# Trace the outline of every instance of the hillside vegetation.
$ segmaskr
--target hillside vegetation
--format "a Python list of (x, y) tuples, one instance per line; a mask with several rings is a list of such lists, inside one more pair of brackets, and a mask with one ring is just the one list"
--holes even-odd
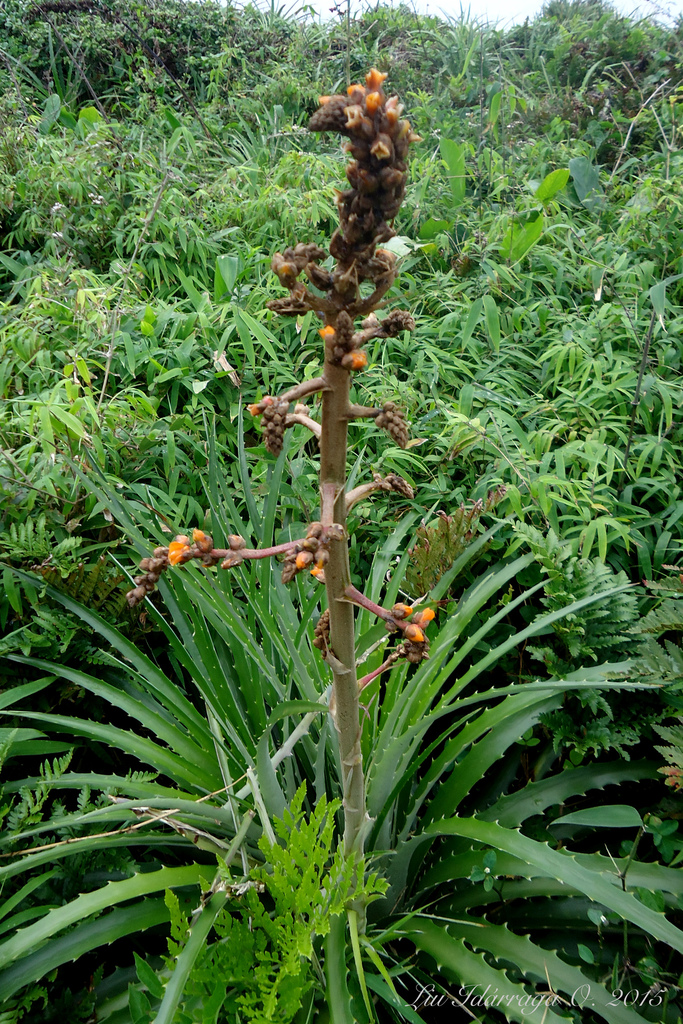
[[(174, 943), (185, 942), (185, 918), (196, 905), (194, 847), (180, 826), (143, 846), (89, 844), (51, 870), (16, 855), (69, 837), (94, 837), (110, 828), (112, 798), (159, 798), (229, 788), (220, 751), (199, 776), (144, 755), (175, 714), (199, 748), (219, 748), (212, 705), (218, 691), (238, 742), (256, 759), (259, 736), (288, 738), (277, 704), (325, 692), (324, 666), (311, 648), (317, 597), (298, 586), (301, 628), (288, 599), (257, 569), (226, 585), (216, 620), (202, 582), (132, 610), (124, 598), (138, 555), (193, 526), (226, 534), (244, 520), (265, 545), (297, 535), (318, 516), (318, 447), (304, 426), (295, 426), (279, 461), (246, 407), (319, 374), (320, 323), (311, 315), (280, 319), (265, 304), (283, 295), (270, 269), (273, 254), (299, 241), (328, 247), (344, 176), (339, 140), (305, 128), (322, 95), (344, 92), (373, 66), (387, 75), (421, 141), (412, 146), (407, 194), (388, 247), (401, 259), (390, 307), (410, 311), (417, 329), (367, 343), (368, 369), (352, 379), (353, 401), (405, 409), (411, 439), (405, 449), (374, 425), (351, 423), (349, 471), (403, 476), (414, 497), (379, 492), (355, 505), (350, 518), (352, 575), (413, 602), (430, 595), (445, 624), (456, 608), (459, 659), (432, 685), (442, 695), (465, 672), (467, 694), (543, 681), (592, 680), (530, 710), (463, 790), (464, 812), (502, 807), (500, 819), (555, 852), (571, 839), (580, 858), (611, 852), (640, 871), (634, 890), (643, 907), (680, 926), (683, 534), (683, 25), (623, 19), (601, 0), (552, 0), (535, 20), (505, 31), (468, 19), (447, 21), (383, 7), (321, 24), (287, 10), (156, 0), (0, 0), (0, 706), (12, 712), (2, 729), (6, 933), (19, 951), (23, 928), (105, 883), (132, 881), (163, 863), (170, 885), (194, 886), (194, 904), (142, 900), (138, 933), (95, 934), (108, 903), (89, 906), (5, 962), (0, 944), (0, 1020), (123, 1022), (316, 1020), (317, 1004), (300, 978), (272, 1016), (256, 1001), (224, 1004), (207, 987), (213, 970), (250, 974), (249, 964), (197, 961), (176, 1016), (157, 1017), (168, 920)], [(612, 991), (639, 992), (644, 1002), (617, 998), (619, 1012), (557, 1005), (547, 1020), (679, 1021), (680, 948), (582, 891), (580, 912), (526, 878), (519, 896), (502, 901), (485, 967), (518, 978), (543, 978), (538, 962), (512, 954), (503, 937), (514, 927)], [(441, 860), (405, 864), (408, 916), (431, 901), (440, 913), (488, 914), (494, 838), (462, 833), (438, 839)], [(403, 1015), (439, 957), (384, 920), (377, 940), (388, 969), (409, 970), (402, 1011), (383, 973), (374, 973), (378, 1020), (438, 1019)], [(333, 757), (308, 750), (296, 767), (282, 769), (289, 843), (320, 799)], [(431, 724), (424, 751), (410, 762), (418, 792), (451, 743)], [(392, 846), (380, 819), (372, 856), (401, 847), (412, 835), (407, 796), (398, 798)], [(604, 831), (589, 835), (590, 816), (551, 830), (552, 819), (604, 802)], [(505, 819), (526, 784), (549, 784), (525, 817)], [(332, 817), (319, 805), (320, 878), (332, 853)], [(235, 915), (216, 933), (248, 944), (252, 917)], [(519, 877), (521, 850), (500, 851), (497, 875)], [(482, 744), (485, 731), (462, 741), (444, 773)], [(564, 933), (531, 898), (567, 911)], [(448, 858), (471, 857), (463, 877), (443, 874)], [(458, 939), (473, 964), (483, 956), (469, 933)], [(351, 982), (355, 1014), (366, 1013), (361, 981)], [(378, 633), (358, 642), (373, 669)], [(141, 696), (150, 667), (167, 681)], [(621, 804), (634, 812), (628, 828), (609, 811)], [(577, 792), (547, 783), (576, 773)], [(258, 705), (234, 695), (248, 679)], [(293, 689), (288, 673), (306, 677), (310, 692)], [(289, 887), (298, 885), (293, 864), (280, 866)], [(268, 691), (266, 665), (286, 681)]]

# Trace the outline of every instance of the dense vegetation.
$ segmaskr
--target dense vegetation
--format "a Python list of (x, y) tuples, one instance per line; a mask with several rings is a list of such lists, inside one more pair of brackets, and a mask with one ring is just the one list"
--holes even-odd
[[(270, 569), (249, 566), (225, 581), (181, 572), (139, 613), (124, 598), (137, 556), (193, 525), (220, 535), (246, 533), (266, 545), (297, 535), (318, 515), (318, 450), (304, 426), (295, 426), (276, 461), (247, 405), (319, 373), (319, 324), (312, 314), (280, 321), (265, 306), (283, 293), (269, 269), (273, 253), (297, 241), (328, 245), (345, 168), (337, 141), (305, 130), (320, 95), (342, 91), (374, 65), (387, 73), (422, 141), (412, 148), (408, 190), (390, 247), (402, 261), (389, 301), (415, 316), (417, 330), (368, 343), (369, 369), (353, 379), (354, 400), (363, 406), (401, 405), (412, 427), (407, 449), (367, 422), (350, 426), (352, 482), (364, 466), (408, 479), (415, 498), (379, 492), (354, 506), (350, 518), (352, 572), (382, 603), (430, 595), (440, 629), (432, 662), (369, 688), (365, 750), (371, 779), (404, 778), (416, 788), (389, 793), (376, 786), (368, 895), (392, 894), (371, 904), (366, 993), (358, 944), (348, 974), (353, 1019), (365, 1021), (372, 996), (380, 1020), (438, 1019), (452, 1009), (411, 1005), (425, 985), (504, 983), (530, 993), (551, 969), (566, 999), (588, 979), (624, 995), (582, 1010), (570, 1002), (487, 1010), (485, 1020), (679, 1020), (681, 900), (680, 786), (683, 775), (680, 545), (683, 539), (681, 350), (683, 331), (683, 26), (624, 20), (600, 2), (552, 1), (535, 21), (504, 32), (468, 20), (446, 23), (398, 7), (322, 25), (279, 12), (209, 4), (2, 0), (0, 7), (0, 507), (3, 811), (0, 928), (1, 1021), (300, 1021), (318, 1019), (321, 949), (302, 919), (338, 953), (340, 906), (318, 907), (320, 889), (350, 886), (334, 840), (337, 770), (329, 727), (312, 725), (299, 758), (285, 760), (264, 803), (287, 852), (268, 873), (268, 828), (239, 853), (254, 885), (229, 913), (216, 902), (172, 1008), (166, 997), (174, 951), (192, 949), (185, 922), (198, 903), (197, 882), (237, 854), (238, 817), (254, 795), (199, 805), (197, 796), (244, 784), (236, 776), (293, 735), (279, 703), (308, 715), (329, 681), (312, 641), (320, 597), (312, 585), (295, 582), (303, 620)], [(571, 844), (578, 871), (596, 870), (603, 888), (562, 890), (552, 859)], [(458, 936), (411, 932), (410, 918), (429, 906), (435, 918), (467, 918)], [(360, 616), (356, 647), (374, 670), (382, 631)], [(609, 853), (634, 907), (610, 904)], [(166, 809), (164, 821), (131, 833), (141, 805)], [(442, 836), (437, 825), (457, 808), (463, 831)], [(386, 753), (407, 721), (416, 746)], [(414, 836), (418, 824), (439, 837), (428, 855)], [(493, 936), (482, 954), (476, 928), (486, 918)], [(499, 688), (505, 692), (484, 712), (475, 700)], [(409, 710), (398, 693), (406, 679), (414, 683)]]

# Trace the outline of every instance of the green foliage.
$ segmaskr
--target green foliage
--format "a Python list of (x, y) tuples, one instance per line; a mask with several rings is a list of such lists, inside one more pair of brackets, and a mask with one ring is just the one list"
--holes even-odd
[[(535, 21), (508, 30), (379, 7), (345, 23), (316, 24), (280, 11), (160, 1), (146, 7), (8, 3), (0, 12), (0, 398), (0, 620), (5, 692), (3, 897), (6, 901), (1, 1013), (11, 1020), (150, 1019), (165, 1001), (194, 1023), (268, 1012), (324, 1019), (318, 959), (346, 1020), (369, 1020), (364, 985), (391, 1020), (415, 1019), (413, 979), (443, 983), (500, 987), (521, 1019), (551, 1022), (566, 1010), (528, 1002), (548, 984), (565, 998), (587, 983), (597, 1002), (580, 1020), (627, 1024), (679, 1014), (667, 950), (679, 943), (676, 872), (681, 839), (665, 805), (638, 784), (681, 770), (679, 725), (668, 720), (658, 691), (618, 691), (624, 678), (659, 687), (676, 715), (683, 676), (679, 580), (664, 576), (682, 540), (680, 335), (683, 324), (681, 271), (681, 32), (650, 20), (635, 23), (597, 2), (552, 2)], [(310, 318), (277, 326), (262, 310), (275, 291), (266, 273), (274, 249), (301, 239), (324, 242), (334, 218), (340, 155), (300, 129), (319, 97), (345, 85), (347, 57), (353, 79), (373, 63), (390, 73), (425, 144), (416, 149), (407, 200), (396, 222), (402, 273), (389, 299), (417, 313), (417, 333), (378, 343), (353, 398), (364, 405), (399, 400), (411, 419), (414, 445), (403, 451), (367, 424), (351, 427), (351, 458), (410, 478), (417, 494), (395, 535), (386, 532), (405, 509), (384, 495), (353, 508), (352, 569), (385, 604), (409, 594), (430, 596), (442, 622), (429, 664), (395, 668), (364, 691), (363, 739), (373, 823), (368, 845), (391, 889), (373, 904), (366, 939), (329, 906), (339, 894), (327, 885), (337, 848), (323, 794), (336, 792), (341, 772), (324, 706), (327, 678), (311, 640), (320, 594), (298, 580), (293, 598), (268, 565), (249, 565), (228, 578), (186, 568), (138, 620), (121, 609), (121, 571), (99, 557), (107, 546), (128, 562), (120, 526), (145, 550), (190, 523), (267, 544), (300, 535), (317, 508), (317, 454), (303, 428), (293, 430), (281, 462), (272, 462), (251, 419), (243, 445), (239, 404), (316, 374), (317, 335)], [(619, 856), (617, 840), (548, 824), (605, 788), (610, 803), (620, 782), (647, 824), (642, 843)], [(252, 886), (240, 897), (231, 876), (194, 917), (198, 884), (229, 851), (255, 798), (241, 778), (252, 767), (263, 808), (238, 845)], [(286, 826), (296, 852), (263, 838), (306, 780), (314, 809)], [(360, 614), (356, 649), (370, 673), (385, 657), (385, 632)], [(172, 976), (150, 949), (170, 918), (183, 929)], [(610, 984), (637, 994), (656, 984), (669, 992), (658, 1005), (608, 998)], [(96, 993), (71, 993), (67, 964), (75, 959), (95, 976)], [(239, 985), (229, 992), (210, 974), (234, 954)], [(505, 525), (479, 522), (492, 491)], [(120, 950), (119, 937), (135, 946), (138, 983)], [(261, 962), (255, 973), (241, 954), (256, 943)], [(635, 654), (630, 667), (596, 667)], [(158, 894), (177, 882), (177, 903)], [(646, 595), (624, 586), (647, 580)], [(419, 950), (413, 975), (404, 965)]]
[[(552, 637), (546, 637), (543, 646), (529, 645), (527, 651), (531, 658), (543, 663), (548, 672), (561, 678), (578, 666), (603, 661), (616, 661), (630, 654), (633, 646), (633, 630), (639, 618), (638, 602), (634, 593), (626, 587), (628, 581), (624, 573), (615, 574), (597, 558), (590, 560), (572, 554), (571, 545), (561, 543), (552, 530), (545, 534), (524, 524), (515, 524), (515, 532), (531, 549), (545, 579), (541, 603), (550, 611), (561, 609), (570, 602), (605, 592), (610, 587), (621, 584), (624, 588), (579, 612), (565, 617), (553, 625)], [(630, 756), (627, 748), (637, 745), (655, 721), (659, 721), (664, 713), (659, 702), (646, 695), (630, 696), (626, 702), (621, 695), (587, 691), (567, 694), (563, 707), (543, 715), (541, 720), (552, 736), (554, 748), (569, 753), (570, 764), (579, 764), (589, 754), (595, 756), (613, 749), (626, 759)]]
[(678, 715), (679, 724), (674, 726), (655, 725), (655, 728), (660, 737), (666, 741), (666, 745), (657, 745), (656, 750), (665, 757), (667, 765), (658, 769), (666, 778), (666, 783), (673, 789), (677, 791), (683, 788), (683, 723)]
[[(387, 886), (374, 874), (365, 878), (362, 862), (354, 869), (334, 841), (334, 816), (340, 801), (327, 802), (323, 795), (306, 822), (303, 810), (305, 787), (301, 785), (283, 819), (275, 819), (272, 825), (280, 843), (273, 843), (264, 835), (258, 844), (266, 860), (266, 867), (252, 870), (248, 879), (236, 882), (227, 871), (220, 871), (229, 899), (214, 921), (215, 940), (209, 943), (195, 963), (185, 987), (183, 1008), (177, 1011), (179, 1021), (199, 1013), (219, 1015), (221, 1020), (289, 1022), (294, 1020), (308, 991), (321, 980), (315, 975), (320, 947), (318, 940), (329, 933), (331, 918), (344, 914), (351, 897), (371, 900), (384, 892)], [(188, 935), (185, 923), (177, 914), (177, 898), (172, 896), (172, 936), (169, 946), (173, 958), (180, 956)]]
[(468, 544), (482, 528), (480, 522), (481, 516), (491, 512), (506, 494), (502, 488), (495, 492), (490, 492), (485, 501), (474, 502), (468, 509), (463, 503), (452, 515), (440, 512), (436, 521), (428, 525), (423, 523), (418, 529), (416, 543), (410, 550), (410, 562), (406, 575), (406, 585), (409, 592), (417, 597), (430, 592), (461, 555)]
[[(615, 660), (624, 655), (630, 640), (627, 632), (639, 616), (636, 595), (625, 589), (604, 600), (599, 607), (590, 606), (583, 612), (554, 625), (556, 645), (531, 649), (532, 656), (544, 662), (552, 674), (562, 675), (576, 665), (589, 660)], [(574, 601), (600, 593), (614, 586), (625, 585), (629, 582), (624, 572), (615, 574), (598, 559), (588, 560), (571, 554), (571, 545), (561, 544), (552, 530), (545, 535), (532, 528), (518, 523), (516, 531), (530, 547), (547, 581), (544, 587), (543, 605), (551, 611), (565, 607), (570, 600)]]
[(25, 787), (19, 790), (18, 798), (7, 817), (6, 826), (11, 836), (16, 835), (36, 823), (42, 821), (44, 807), (56, 782), (61, 778), (71, 762), (72, 753), (68, 752), (63, 758), (54, 760), (51, 765), (47, 760), (41, 767), (39, 779), (35, 787)]
[[(625, 587), (589, 594), (563, 608), (546, 609), (513, 635), (497, 633), (499, 621), (527, 603), (538, 583), (499, 606), (498, 598), (536, 560), (533, 552), (512, 558), (477, 578), (439, 630), (428, 660), (408, 678), (405, 667), (395, 667), (383, 687), (383, 701), (373, 700), (374, 682), (367, 690), (368, 712), (364, 732), (369, 811), (374, 822), (367, 844), (381, 877), (344, 877), (333, 836), (333, 811), (323, 798), (338, 770), (330, 726), (320, 719), (325, 682), (312, 642), (314, 618), (299, 622), (290, 597), (268, 562), (251, 563), (235, 575), (214, 577), (186, 569), (162, 584), (173, 627), (154, 611), (180, 675), (191, 677), (194, 701), (120, 633), (97, 614), (53, 589), (52, 598), (98, 631), (115, 650), (129, 680), (122, 688), (83, 672), (13, 655), (13, 661), (58, 673), (133, 717), (147, 734), (132, 733), (111, 724), (25, 710), (18, 714), (31, 725), (103, 742), (164, 774), (165, 782), (66, 772), (54, 786), (113, 790), (118, 800), (64, 815), (59, 825), (80, 836), (79, 844), (26, 854), (12, 872), (31, 871), (44, 855), (62, 860), (115, 843), (80, 831), (113, 826), (121, 848), (182, 843), (192, 864), (173, 869), (187, 883), (213, 875), (206, 858), (232, 860), (234, 843), (240, 834), (251, 880), (265, 887), (238, 895), (239, 875), (204, 884), (212, 892), (165, 985), (164, 1013), (184, 999), (191, 1015), (199, 1005), (213, 1009), (234, 995), (236, 1012), (267, 1013), (274, 991), (283, 996), (274, 1013), (319, 999), (314, 933), (325, 938), (327, 983), (347, 999), (354, 1019), (365, 1020), (359, 977), (392, 1008), (410, 1005), (385, 982), (402, 957), (394, 942), (400, 936), (426, 951), (427, 922), (413, 915), (431, 901), (443, 864), (457, 864), (458, 905), (439, 895), (437, 917), (463, 922), (463, 909), (481, 906), (475, 862), (459, 853), (453, 862), (433, 839), (453, 822), (504, 821), (503, 835), (472, 834), (472, 842), (499, 849), (496, 873), (528, 877), (509, 844), (527, 818), (594, 787), (652, 776), (652, 766), (621, 764), (587, 778), (579, 768), (545, 776), (540, 766), (548, 756), (547, 746), (539, 748), (539, 781), (505, 795), (494, 778), (502, 755), (514, 780), (525, 735), (573, 689), (608, 692), (613, 685), (599, 669), (587, 668), (559, 680), (484, 688), (487, 673), (528, 638), (546, 634), (555, 622), (580, 613)], [(46, 961), (55, 966), (97, 944), (168, 919), (169, 910), (154, 897), (164, 874), (154, 870), (70, 901), (39, 928), (48, 941), (44, 962), (29, 954), (30, 934), (15, 940), (16, 964), (0, 985), (36, 984)], [(387, 892), (368, 907), (372, 925), (357, 949), (359, 963), (349, 966), (333, 952), (348, 949), (343, 917), (333, 916), (356, 885), (378, 896), (388, 882)], [(532, 890), (552, 902), (565, 864), (548, 860), (545, 844), (529, 836), (522, 860), (534, 866)], [(367, 586), (371, 595), (389, 604), (396, 599), (402, 568), (387, 585), (386, 571), (402, 538), (398, 534), (377, 553)], [(520, 994), (547, 953), (516, 932), (512, 920), (509, 959), (522, 971), (510, 992)], [(587, 982), (568, 945), (553, 933), (552, 941), (563, 954), (549, 966), (552, 984), (565, 993)], [(675, 932), (634, 899), (613, 909), (632, 922), (633, 943), (642, 931), (670, 942)], [(605, 865), (589, 858), (577, 876), (577, 890), (611, 906), (611, 883), (600, 884)], [(498, 524), (471, 542), (431, 595), (438, 603), (454, 579), (502, 527)], [(382, 632), (362, 612), (358, 619), (357, 649), (371, 668), (385, 655), (376, 646)], [(213, 475), (212, 528), (234, 533), (237, 512)], [(263, 520), (255, 510), (250, 526), (270, 542), (278, 491), (273, 483), (265, 499)], [(476, 958), (462, 960), (456, 973), (460, 984), (480, 984), (487, 975)], [(211, 958), (227, 958), (237, 981), (233, 989), (217, 987)], [(150, 1015), (154, 994), (142, 977), (147, 994), (135, 987), (129, 1005), (142, 1018)], [(131, 510), (114, 491), (98, 492), (136, 535)], [(259, 827), (251, 837), (248, 816), (238, 830), (241, 811), (253, 792)], [(157, 814), (143, 833), (120, 830), (136, 813)], [(316, 795), (316, 810), (302, 818), (303, 779)], [(34, 843), (53, 826), (37, 823), (15, 839)], [(312, 584), (297, 583), (304, 606), (313, 609), (319, 600)], [(260, 966), (248, 972), (239, 952), (247, 945), (258, 952)], [(290, 807), (276, 833), (265, 839), (282, 806)], [(102, 1020), (115, 1011), (115, 1000), (98, 1005)], [(232, 788), (252, 762), (251, 784)], [(500, 932), (493, 930), (489, 952), (499, 955)], [(133, 899), (121, 920), (116, 903)], [(657, 875), (657, 888), (666, 891), (669, 877)], [(221, 796), (226, 781), (235, 803)], [(465, 697), (472, 682), (484, 690)], [(253, 863), (263, 856), (267, 862), (254, 873)], [(499, 881), (485, 895), (498, 898)], [(484, 786), (473, 805), (469, 794)], [(247, 935), (249, 918), (259, 926)], [(215, 920), (217, 941), (209, 941)], [(294, 755), (280, 760), (279, 749)]]
[[(411, 107), (426, 147), (416, 155), (413, 182), (397, 228), (410, 244), (398, 290), (420, 315), (417, 346), (396, 339), (375, 355), (384, 363), (364, 381), (368, 400), (402, 397), (424, 442), (418, 450), (399, 453), (371, 437), (374, 460), (424, 480), (420, 500), (425, 508), (451, 508), (505, 484), (507, 507), (542, 529), (547, 523), (586, 557), (594, 553), (637, 578), (652, 578), (671, 557), (680, 534), (677, 340), (681, 322), (679, 268), (665, 254), (680, 251), (678, 196), (667, 184), (679, 158), (681, 112), (676, 35), (650, 21), (635, 25), (592, 4), (571, 11), (550, 9), (530, 27), (504, 34), (470, 22), (444, 24), (402, 10), (370, 12), (351, 25), (351, 72), (374, 62), (391, 67), (397, 89), (412, 91)], [(338, 27), (209, 5), (62, 9), (42, 13), (18, 0), (2, 9), (6, 27), (5, 98), (8, 122), (0, 155), (2, 269), (7, 304), (0, 315), (0, 339), (9, 353), (0, 366), (3, 511), (5, 519), (22, 521), (40, 499), (59, 545), (69, 523), (76, 538), (98, 527), (88, 494), (75, 490), (67, 459), (90, 449), (107, 472), (197, 500), (202, 491), (194, 464), (204, 437), (203, 415), (218, 408), (226, 460), (234, 453), (238, 377), (247, 394), (278, 390), (310, 363), (313, 331), (288, 325), (271, 334), (260, 313), (272, 286), (262, 277), (274, 245), (313, 229), (322, 241), (332, 219), (339, 160), (299, 128), (321, 92), (329, 92), (344, 72), (346, 42)], [(630, 417), (651, 303), (657, 307), (651, 353), (631, 428)], [(51, 97), (60, 99), (59, 117), (44, 135), (31, 127)], [(215, 287), (217, 265), (237, 260), (231, 295)], [(270, 345), (264, 364), (252, 357), (262, 339), (238, 310), (257, 318)], [(92, 115), (94, 102), (65, 45), (100, 98), (107, 117)], [(114, 348), (106, 402), (99, 401), (110, 338)], [(587, 210), (589, 176), (598, 181), (600, 209)], [(311, 54), (318, 62), (320, 81), (311, 81)]]
[[(14, 626), (0, 638), (0, 654), (5, 655), (18, 650), (27, 656), (35, 649), (47, 656), (60, 660), (84, 661), (91, 664), (106, 662), (106, 652), (94, 642), (89, 630), (85, 629), (78, 618), (47, 598), (38, 581), (18, 580), (11, 567), (3, 569), (3, 581), (5, 585), (5, 601), (0, 604), (0, 619)], [(9, 558), (20, 563), (28, 561), (31, 568), (58, 591), (92, 607), (111, 621), (121, 620), (126, 602), (120, 586), (125, 577), (108, 563), (106, 554), (102, 554), (93, 565), (87, 567), (81, 560), (73, 569), (73, 554), (81, 554), (70, 544), (59, 545), (50, 551), (49, 541), (41, 553), (45, 556), (41, 565), (32, 565), (35, 546), (31, 544), (28, 550), (13, 540), (18, 536), (21, 541), (22, 528), (10, 527)], [(35, 531), (41, 540), (49, 538), (44, 516), (38, 520), (36, 531), (29, 530), (30, 520), (24, 533), (32, 539)], [(75, 541), (77, 550), (80, 539), (68, 538)]]

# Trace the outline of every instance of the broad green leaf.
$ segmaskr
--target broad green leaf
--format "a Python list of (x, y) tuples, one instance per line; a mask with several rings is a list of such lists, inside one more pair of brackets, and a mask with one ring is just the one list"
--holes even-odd
[(511, 744), (517, 742), (529, 728), (537, 722), (540, 715), (561, 706), (563, 697), (531, 692), (508, 696), (498, 706), (487, 709), (471, 723), (464, 726), (446, 747), (444, 753), (436, 759), (418, 788), (423, 790), (426, 785), (434, 786), (448, 766), (454, 765), (448, 779), (448, 784), (440, 786), (436, 796), (426, 810), (430, 820), (453, 814), (460, 802), (484, 776), (485, 772), (498, 760)]
[(174, 131), (182, 126), (181, 122), (178, 118), (175, 113), (170, 107), (167, 106), (163, 108), (164, 114), (171, 127)]
[(148, 730), (166, 743), (191, 765), (206, 773), (206, 782), (219, 782), (220, 776), (213, 776), (209, 773), (217, 771), (213, 756), (208, 756), (189, 736), (164, 714), (162, 708), (150, 706), (150, 702), (141, 700), (141, 695), (132, 695), (126, 691), (66, 665), (60, 665), (38, 659), (28, 658), (12, 655), (9, 659), (20, 663), (46, 669), (54, 674), (56, 678), (62, 677), (101, 697), (139, 721)]
[(500, 342), (501, 336), (499, 311), (495, 299), (489, 294), (485, 294), (482, 299), (487, 329), (493, 350), (497, 354), (500, 349)]
[(590, 211), (597, 210), (602, 203), (603, 196), (600, 184), (600, 177), (598, 169), (584, 156), (572, 158), (569, 162), (569, 169), (577, 195), (583, 206)]
[(151, 1015), (151, 1005), (145, 994), (131, 984), (128, 985), (129, 1007), (133, 1024), (149, 1024)]
[(179, 783), (205, 790), (209, 792), (219, 788), (220, 784), (220, 776), (207, 775), (206, 768), (190, 763), (167, 748), (156, 743), (147, 737), (103, 723), (98, 723), (69, 717), (37, 712), (15, 711), (15, 715), (42, 722), (51, 730), (78, 736), (85, 736), (126, 752), (138, 758), (142, 762), (168, 775)]
[(499, 118), (503, 94), (502, 89), (499, 88), (491, 97), (489, 107), (489, 118), (488, 118), (490, 125), (495, 126)]
[(513, 219), (500, 245), (500, 254), (514, 264), (521, 260), (542, 235), (544, 226), (544, 218), (542, 212), (535, 210), (525, 216), (524, 220)]
[(463, 328), (461, 345), (462, 351), (466, 350), (473, 333), (480, 319), (483, 307), (483, 298), (478, 298), (471, 306)]
[[(122, 635), (118, 630), (90, 608), (48, 584), (44, 590), (51, 598), (90, 625), (92, 629), (110, 643), (115, 650), (146, 680), (153, 695), (171, 711), (178, 720), (203, 746), (210, 741), (210, 733), (205, 719), (172, 681), (135, 645)], [(38, 578), (15, 568), (14, 573), (26, 584), (35, 584)], [(33, 691), (9, 690), (5, 696), (14, 697), (19, 694)], [(40, 684), (41, 688), (55, 678), (54, 674)], [(6, 706), (0, 696), (0, 708)], [(26, 687), (38, 685), (33, 682)]]
[(239, 258), (235, 256), (226, 254), (216, 257), (215, 267), (214, 288), (214, 301), (218, 302), (223, 299), (230, 299), (234, 289), (239, 269)]
[(436, 220), (430, 217), (421, 227), (419, 233), (419, 238), (424, 241), (430, 241), (438, 235), (451, 229), (453, 222), (444, 220)]
[(424, 1024), (424, 1018), (419, 1015), (396, 991), (391, 989), (382, 978), (372, 974), (366, 973), (366, 981), (368, 988), (375, 992), (381, 999), (400, 1014), (400, 1018), (404, 1019), (412, 1024)]
[(36, 875), (10, 897), (5, 900), (0, 906), (0, 919), (4, 918), (9, 914), (27, 897), (36, 889), (48, 882), (55, 874), (57, 869), (53, 869)]
[(448, 177), (452, 195), (453, 206), (458, 207), (464, 200), (466, 191), (465, 160), (466, 146), (463, 142), (459, 144), (450, 139), (442, 138), (440, 142), (440, 153), (448, 168)]
[(565, 168), (561, 168), (550, 172), (543, 180), (541, 184), (535, 192), (535, 197), (545, 204), (550, 200), (565, 187), (569, 179), (570, 173), (569, 169)]
[(248, 332), (260, 343), (272, 359), (277, 362), (279, 358), (274, 346), (276, 340), (264, 326), (257, 320), (243, 309), (235, 309), (235, 318), (240, 336), (244, 342)]
[(649, 289), (649, 294), (655, 313), (660, 318), (664, 316), (666, 303), (666, 281), (661, 281), (656, 285)]
[(346, 915), (335, 915), (330, 918), (330, 929), (325, 940), (325, 959), (324, 964), (327, 987), (327, 1002), (330, 1012), (330, 1024), (359, 1024), (353, 1012), (347, 979), (346, 948)]
[(553, 820), (551, 825), (578, 825), (594, 827), (621, 828), (640, 828), (643, 824), (642, 818), (636, 809), (629, 805), (605, 805), (585, 809), (562, 816)]
[(662, 891), (652, 891), (640, 887), (636, 889), (636, 894), (639, 900), (647, 907), (658, 913), (664, 914), (666, 906)]
[(78, 437), (81, 438), (85, 437), (85, 430), (83, 425), (78, 418), (58, 405), (50, 405), (49, 410), (53, 417), (62, 423)]
[(99, 110), (94, 106), (85, 106), (79, 112), (78, 119), (86, 121), (93, 125), (98, 123), (103, 120), (103, 117)]
[[(449, 927), (449, 931), (455, 932), (476, 949), (485, 950), (499, 960), (513, 962), (520, 969), (532, 977), (546, 981), (543, 987), (547, 991), (547, 978), (554, 992), (565, 993), (570, 1004), (577, 1005), (581, 994), (590, 989), (591, 1006), (611, 1024), (637, 1024), (643, 1020), (636, 1011), (613, 999), (610, 991), (584, 974), (580, 968), (569, 965), (553, 952), (535, 945), (527, 935), (518, 936), (509, 928), (487, 922), (483, 929), (478, 922), (463, 921)], [(559, 1010), (563, 1004), (559, 1000), (556, 1004)]]
[(40, 133), (46, 135), (59, 118), (61, 110), (62, 104), (60, 97), (55, 92), (47, 98), (43, 111), (43, 116), (39, 124), (38, 129)]
[(14, 576), (10, 568), (3, 568), (3, 583), (4, 591), (11, 607), (18, 615), (22, 615), (22, 605), (21, 596)]

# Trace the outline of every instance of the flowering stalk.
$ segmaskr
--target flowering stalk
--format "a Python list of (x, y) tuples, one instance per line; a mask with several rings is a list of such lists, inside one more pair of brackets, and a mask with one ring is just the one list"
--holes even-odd
[[(321, 265), (327, 254), (317, 244), (299, 243), (273, 256), (272, 269), (289, 295), (267, 303), (271, 310), (285, 316), (300, 316), (312, 310), (323, 319), (324, 365), (320, 378), (300, 383), (279, 396), (266, 396), (248, 407), (253, 416), (261, 417), (267, 449), (277, 456), (282, 449), (285, 429), (298, 423), (306, 426), (320, 441), (320, 520), (309, 524), (305, 538), (260, 551), (248, 549), (242, 537), (229, 537), (229, 549), (214, 549), (211, 537), (196, 529), (191, 540), (184, 534), (140, 563), (144, 573), (128, 596), (131, 607), (152, 591), (166, 567), (198, 559), (203, 565), (228, 568), (248, 559), (284, 554), (283, 581), (307, 569), (326, 587), (328, 608), (316, 626), (314, 643), (332, 671), (333, 689), (330, 705), (339, 739), (345, 821), (344, 848), (348, 857), (361, 858), (367, 819), (361, 749), (359, 690), (402, 656), (415, 663), (427, 656), (428, 641), (423, 631), (434, 614), (429, 608), (417, 613), (406, 605), (395, 605), (389, 612), (365, 598), (351, 583), (346, 526), (347, 511), (375, 490), (395, 491), (412, 498), (412, 490), (405, 480), (393, 473), (346, 491), (347, 430), (351, 419), (372, 419), (402, 448), (409, 437), (402, 411), (391, 401), (378, 408), (354, 405), (349, 400), (351, 374), (368, 365), (363, 346), (372, 339), (393, 337), (416, 326), (410, 314), (398, 309), (379, 319), (376, 314), (396, 277), (396, 256), (382, 247), (395, 233), (391, 225), (404, 197), (409, 143), (417, 140), (396, 96), (387, 97), (382, 89), (385, 76), (373, 68), (363, 84), (350, 85), (346, 95), (320, 97), (320, 109), (310, 118), (309, 129), (316, 132), (336, 132), (348, 138), (344, 147), (351, 157), (346, 172), (350, 188), (336, 194), (340, 223), (329, 244), (333, 266)], [(402, 633), (402, 640), (379, 669), (358, 681), (354, 645), (354, 604), (367, 608), (384, 619), (390, 631)], [(322, 397), (321, 423), (317, 423), (301, 400), (319, 393)], [(354, 320), (362, 317), (358, 330)]]

